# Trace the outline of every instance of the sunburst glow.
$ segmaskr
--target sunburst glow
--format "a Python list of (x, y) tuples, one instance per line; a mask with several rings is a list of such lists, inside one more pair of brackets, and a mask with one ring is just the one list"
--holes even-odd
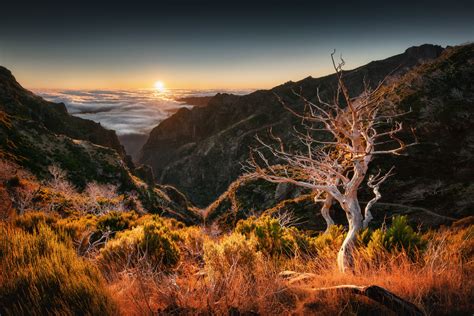
[(166, 89), (163, 81), (157, 81), (154, 83), (154, 87), (156, 91), (161, 92), (165, 91), (165, 89)]

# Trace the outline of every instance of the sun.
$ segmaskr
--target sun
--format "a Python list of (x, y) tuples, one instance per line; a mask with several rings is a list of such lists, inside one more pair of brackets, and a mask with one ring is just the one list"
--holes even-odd
[(154, 83), (154, 87), (156, 91), (161, 92), (165, 91), (165, 86), (163, 81), (157, 81)]

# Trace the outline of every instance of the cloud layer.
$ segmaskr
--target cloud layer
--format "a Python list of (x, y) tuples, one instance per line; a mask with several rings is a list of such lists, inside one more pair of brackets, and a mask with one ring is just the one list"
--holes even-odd
[[(171, 115), (182, 107), (193, 107), (174, 100), (183, 97), (212, 95), (224, 91), (204, 90), (169, 90), (163, 93), (158, 93), (153, 90), (45, 90), (43, 91), (34, 91), (46, 99), (53, 102), (61, 102), (65, 103), (68, 110), (71, 114), (79, 117), (99, 122), (106, 128), (115, 130), (119, 136), (134, 134), (146, 135), (160, 122)], [(244, 93), (247, 91), (228, 91), (234, 93)]]

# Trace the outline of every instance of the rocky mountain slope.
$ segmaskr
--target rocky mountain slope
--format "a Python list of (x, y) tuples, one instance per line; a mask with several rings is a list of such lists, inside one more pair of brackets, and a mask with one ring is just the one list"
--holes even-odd
[(108, 130), (104, 128), (98, 123), (69, 115), (64, 103), (55, 103), (47, 101), (42, 98), (23, 88), (15, 79), (10, 71), (0, 65), (0, 99), (2, 102), (2, 109), (5, 113), (33, 121), (40, 122), (48, 129), (57, 134), (62, 134), (75, 139), (87, 140), (96, 144), (115, 149), (120, 156), (125, 158), (125, 150), (121, 145), (114, 131)]
[[(378, 225), (388, 216), (398, 213), (409, 214), (412, 222), (425, 227), (432, 227), (450, 223), (452, 219), (472, 215), (474, 210), (474, 187), (472, 181), (474, 174), (474, 44), (446, 49), (437, 59), (419, 66), (399, 77), (386, 87), (384, 92), (387, 99), (393, 101), (401, 112), (412, 111), (401, 118), (406, 127), (413, 128), (419, 144), (408, 149), (407, 156), (386, 156), (375, 159), (372, 167), (386, 169), (394, 165), (396, 174), (385, 183), (381, 189), (383, 197), (373, 211), (375, 218), (374, 224)], [(249, 180), (244, 177), (237, 180), (213, 204), (208, 207), (206, 219), (208, 223), (217, 222), (221, 228), (230, 228), (240, 219), (256, 213), (278, 213), (291, 212), (298, 220), (301, 227), (317, 230), (324, 229), (324, 222), (319, 213), (320, 205), (314, 205), (311, 193), (289, 186), (278, 185), (259, 180)], [(340, 212), (333, 212), (337, 222), (345, 223), (344, 214)], [(361, 192), (361, 201), (368, 201), (370, 197), (366, 192)]]
[[(283, 98), (290, 104), (301, 106), (300, 100), (292, 93), (292, 89), (300, 90), (307, 99), (312, 100), (316, 99), (316, 91), (319, 86), (322, 97), (331, 98), (335, 85), (334, 74), (319, 78), (309, 77), (297, 82), (288, 82), (269, 90), (262, 90), (243, 96), (220, 94), (210, 99), (207, 106), (190, 109), (182, 109), (153, 129), (147, 142), (142, 149), (141, 162), (152, 166), (158, 182), (175, 185), (189, 196), (191, 200), (200, 206), (205, 206), (226, 190), (230, 183), (242, 173), (240, 163), (246, 160), (250, 147), (255, 145), (255, 133), (264, 136), (269, 128), (287, 141), (291, 141), (289, 132), (293, 124), (297, 123), (292, 115), (282, 107), (275, 94)], [(373, 86), (390, 74), (400, 76), (421, 63), (438, 57), (444, 49), (433, 45), (424, 45), (410, 48), (403, 53), (380, 61), (375, 61), (353, 70), (345, 72), (345, 79), (352, 95), (357, 95), (362, 91), (364, 78)]]
[[(135, 170), (114, 132), (106, 129), (94, 122), (69, 115), (64, 104), (48, 102), (23, 88), (6, 68), (0, 66), (0, 159), (10, 161), (30, 171), (40, 179), (46, 180), (51, 177), (48, 167), (55, 164), (66, 172), (69, 181), (81, 191), (89, 183), (93, 182), (116, 185), (120, 191), (136, 194), (148, 211), (176, 218), (188, 223), (200, 223), (200, 215), (189, 210), (190, 205), (181, 193), (169, 186), (156, 186), (149, 176), (151, 172), (145, 168)], [(0, 191), (4, 189), (4, 184), (0, 182)], [(135, 175), (141, 175), (142, 180)]]

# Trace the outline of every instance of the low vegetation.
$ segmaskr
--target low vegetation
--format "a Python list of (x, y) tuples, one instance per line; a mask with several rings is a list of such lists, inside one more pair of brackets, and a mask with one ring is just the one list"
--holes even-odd
[[(337, 252), (345, 237), (345, 227), (334, 225), (326, 233), (305, 232), (293, 226), (290, 216), (254, 216), (238, 221), (234, 229), (224, 233), (218, 233), (210, 227), (187, 226), (177, 220), (131, 211), (109, 211), (103, 214), (67, 212), (62, 214), (56, 212), (26, 210), (23, 215), (14, 216), (0, 225), (0, 281), (0, 312), (6, 316), (32, 313), (67, 314), (87, 313), (104, 315), (120, 313), (130, 315), (156, 314), (225, 314), (229, 312), (266, 314), (311, 313), (333, 314), (370, 313), (385, 313), (388, 309), (374, 301), (332, 291), (315, 295), (313, 290), (345, 284), (381, 286), (411, 302), (428, 314), (468, 313), (473, 310), (472, 299), (473, 280), (469, 277), (473, 272), (474, 226), (466, 220), (454, 226), (422, 232), (411, 227), (404, 216), (394, 217), (379, 229), (365, 229), (358, 234), (354, 270), (351, 274), (339, 272), (335, 263)], [(26, 298), (22, 300), (13, 299), (20, 294)]]
[(74, 314), (82, 314), (86, 311), (91, 314), (112, 315), (117, 312), (117, 307), (108, 290), (99, 270), (93, 263), (83, 258), (78, 257), (71, 245), (63, 242), (47, 225), (40, 224), (30, 232), (12, 227), (7, 224), (0, 224), (0, 278), (1, 282), (0, 291), (0, 314), (5, 315), (40, 314), (69, 315)]
[[(155, 314), (225, 314), (229, 313), (286, 314), (295, 311), (301, 313), (386, 313), (387, 309), (374, 301), (332, 291), (315, 295), (313, 290), (345, 284), (381, 286), (411, 302), (428, 314), (468, 313), (473, 310), (472, 299), (473, 280), (469, 277), (473, 272), (474, 227), (469, 219), (437, 230), (420, 231), (412, 227), (405, 216), (394, 216), (378, 228), (367, 228), (358, 234), (353, 273), (339, 273), (335, 263), (337, 253), (346, 235), (346, 227), (334, 224), (324, 233), (297, 228), (299, 223), (286, 212), (256, 212), (254, 216), (234, 217), (235, 223), (221, 230), (215, 225), (189, 226), (177, 220), (147, 213), (139, 204), (125, 202), (133, 198), (116, 192), (116, 188), (91, 183), (84, 192), (75, 191), (56, 169), (57, 178), (48, 182), (40, 182), (28, 172), (17, 169), (16, 176), (3, 176), (1, 192), (8, 198), (3, 200), (4, 209), (0, 226), (0, 311), (1, 315), (42, 314), (123, 314), (132, 315)], [(10, 164), (4, 164), (4, 170), (9, 171)], [(25, 299), (17, 300), (20, 294)]]

